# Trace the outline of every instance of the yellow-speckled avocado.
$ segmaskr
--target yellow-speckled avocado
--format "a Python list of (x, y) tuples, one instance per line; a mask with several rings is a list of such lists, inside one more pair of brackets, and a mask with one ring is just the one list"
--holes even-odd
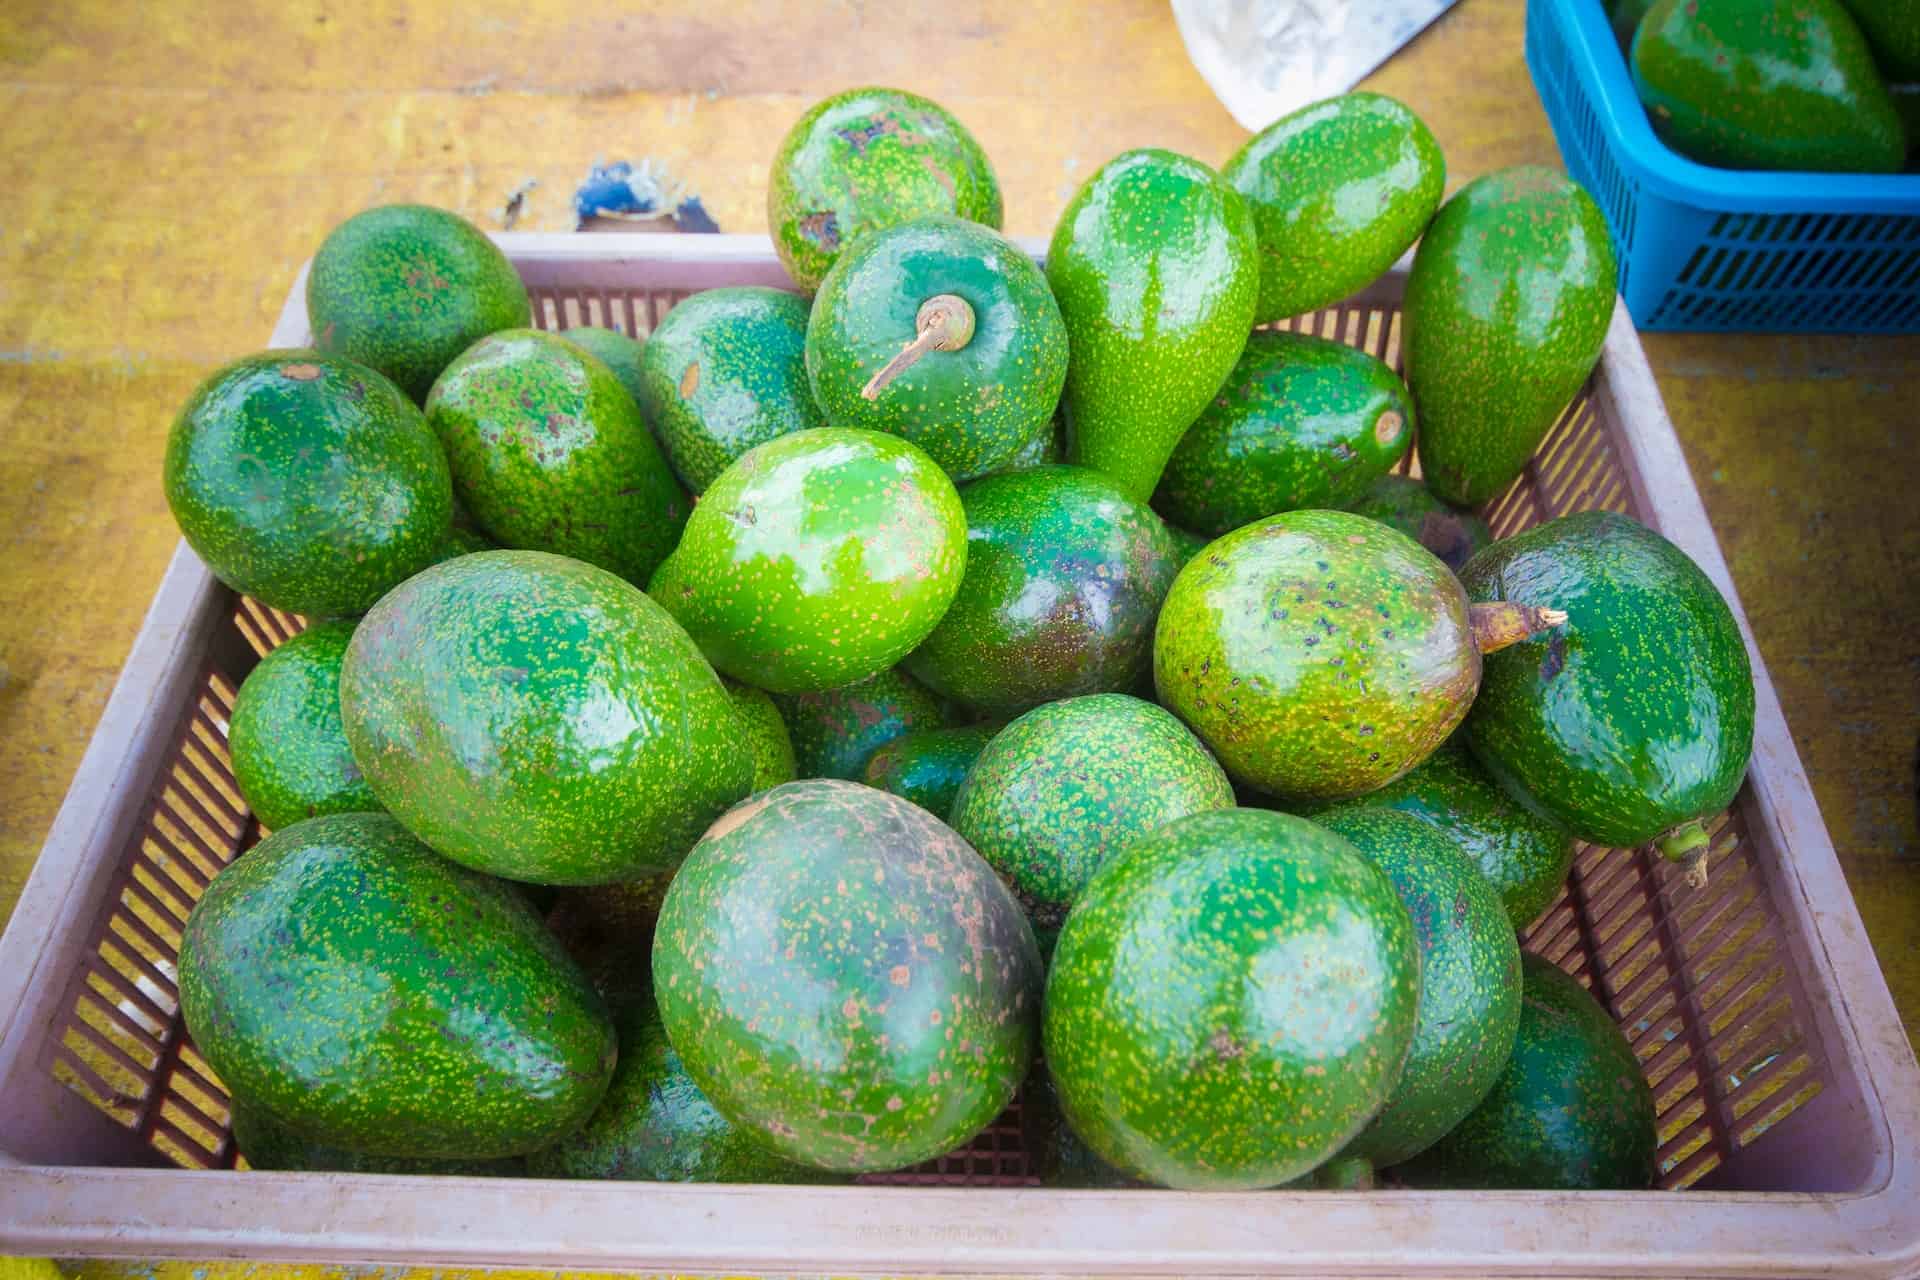
[(723, 683), (745, 730), (754, 761), (754, 771), (751, 790), (757, 792), (798, 777), (795, 748), (786, 722), (774, 700), (762, 690), (722, 677)]
[(340, 667), (354, 628), (353, 622), (330, 622), (313, 625), (267, 654), (238, 689), (229, 725), (229, 746), (235, 779), (249, 807), (265, 828), (278, 829), (309, 817), (342, 812), (382, 812), (382, 807), (354, 761), (342, 724), (339, 699)]
[(372, 1155), (480, 1159), (517, 1155), (552, 1142), (587, 1120), (606, 1089), (616, 1057), (614, 1030), (604, 1004), (517, 889), (440, 858), (386, 814), (344, 814), (310, 819), (273, 834), (219, 874), (188, 915), (180, 950), (180, 1005), (195, 1044), (224, 1082), (307, 1139)]
[(560, 331), (560, 336), (582, 347), (606, 364), (637, 404), (644, 406), (641, 390), (639, 363), (646, 344), (613, 329), (595, 326), (580, 326)]
[(947, 708), (936, 696), (899, 669), (889, 669), (859, 683), (832, 690), (778, 696), (775, 700), (789, 728), (795, 748), (797, 778), (827, 777), (858, 781), (874, 751), (906, 732), (942, 727), (952, 722)]

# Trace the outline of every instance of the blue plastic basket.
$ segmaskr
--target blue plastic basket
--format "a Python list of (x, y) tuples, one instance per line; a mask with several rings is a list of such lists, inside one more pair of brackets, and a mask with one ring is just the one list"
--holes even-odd
[(1606, 215), (1619, 253), (1621, 294), (1642, 330), (1885, 333), (1920, 332), (1920, 174), (1880, 175), (1749, 172), (1710, 168), (1677, 155), (1654, 135), (1601, 0), (1527, 0), (1526, 59), (1570, 174), (1593, 194)]

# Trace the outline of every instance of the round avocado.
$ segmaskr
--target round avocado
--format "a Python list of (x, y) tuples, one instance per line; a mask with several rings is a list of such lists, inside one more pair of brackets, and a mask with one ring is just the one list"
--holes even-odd
[(859, 683), (832, 690), (779, 695), (774, 699), (789, 727), (795, 750), (797, 778), (829, 777), (855, 781), (862, 777), (870, 756), (883, 745), (910, 731), (941, 727), (951, 722), (946, 708), (938, 698), (898, 669), (888, 669)]
[(355, 625), (350, 620), (315, 624), (268, 653), (240, 685), (229, 723), (229, 748), (235, 780), (246, 803), (262, 825), (274, 831), (320, 814), (382, 811), (381, 805), (354, 760), (342, 724), (339, 695), (341, 665)]
[(722, 682), (742, 722), (754, 760), (754, 771), (750, 791), (757, 792), (798, 777), (795, 748), (786, 722), (772, 698), (761, 690), (722, 676)]
[(230, 1125), (235, 1145), (250, 1169), (262, 1171), (369, 1173), (457, 1176), (523, 1176), (527, 1170), (520, 1156), (495, 1159), (425, 1158), (373, 1155), (309, 1140), (282, 1124), (261, 1108), (236, 1098), (230, 1100)]
[(1469, 558), (1494, 540), (1490, 527), (1478, 514), (1449, 505), (1433, 494), (1422, 481), (1406, 475), (1390, 474), (1381, 476), (1360, 498), (1347, 506), (1346, 510), (1380, 521), (1416, 540), (1457, 574)]
[(608, 367), (636, 404), (644, 410), (645, 404), (641, 387), (640, 363), (645, 347), (644, 343), (616, 330), (595, 326), (579, 326), (560, 331), (560, 336), (584, 348)]
[(867, 760), (863, 779), (868, 785), (900, 796), (938, 816), (950, 815), (964, 777), (997, 729), (990, 724), (911, 731), (879, 747)]

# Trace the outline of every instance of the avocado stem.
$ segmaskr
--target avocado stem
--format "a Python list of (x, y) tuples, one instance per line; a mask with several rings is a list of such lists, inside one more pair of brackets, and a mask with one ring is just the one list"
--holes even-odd
[(1337, 1157), (1320, 1167), (1312, 1176), (1315, 1189), (1339, 1191), (1370, 1191), (1376, 1189), (1377, 1183), (1373, 1163), (1365, 1157)]
[(1654, 849), (1665, 859), (1681, 863), (1685, 868), (1685, 881), (1689, 888), (1695, 890), (1703, 889), (1708, 884), (1708, 870), (1707, 857), (1711, 838), (1698, 818), (1679, 825), (1653, 840)]
[(1469, 621), (1476, 647), (1483, 655), (1493, 653), (1519, 642), (1538, 632), (1562, 625), (1568, 620), (1568, 614), (1557, 609), (1498, 601), (1489, 603), (1477, 603), (1469, 605)]
[(955, 351), (962, 349), (970, 342), (975, 330), (975, 316), (972, 308), (964, 299), (952, 294), (935, 295), (922, 304), (916, 315), (917, 336), (877, 372), (861, 391), (862, 398), (872, 401), (894, 380), (932, 350)]

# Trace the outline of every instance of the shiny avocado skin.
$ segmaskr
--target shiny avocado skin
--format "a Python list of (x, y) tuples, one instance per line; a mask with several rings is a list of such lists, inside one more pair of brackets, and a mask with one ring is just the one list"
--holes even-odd
[(1404, 1161), (1439, 1140), (1484, 1099), (1503, 1071), (1517, 1031), (1521, 1004), (1521, 949), (1498, 894), (1461, 849), (1430, 823), (1391, 809), (1357, 807), (1318, 817), (1319, 824), (1347, 839), (1386, 873), (1410, 914), (1420, 954), (1420, 989), (1416, 1028), (1406, 1064), (1384, 1107), (1340, 1153), (1383, 1168)]
[(235, 1145), (251, 1170), (266, 1171), (374, 1173), (457, 1176), (523, 1176), (527, 1169), (520, 1156), (495, 1159), (421, 1158), (371, 1155), (305, 1139), (261, 1109), (234, 1099), (230, 1103), (230, 1124)]
[(1675, 151), (1701, 163), (1729, 169), (1816, 172), (1894, 173), (1905, 163), (1906, 132), (1862, 32), (1839, 0), (1656, 0), (1637, 29), (1630, 58), (1634, 82), (1655, 132)]
[(605, 883), (673, 869), (712, 819), (748, 792), (754, 765), (744, 730), (719, 680), (684, 632), (638, 589), (605, 570), (541, 552), (491, 551), (461, 557), (426, 570), (385, 597), (357, 627), (342, 667), (342, 717), (355, 759), (383, 804), (445, 857), (514, 880), (554, 884)]
[(1533, 165), (1494, 172), (1470, 183), (1444, 205), (1423, 237), (1408, 278), (1403, 315), (1405, 365), (1420, 422), (1419, 457), (1425, 481), (1436, 495), (1459, 506), (1476, 506), (1498, 495), (1521, 471), (1552, 425), (1583, 385), (1598, 360), (1613, 310), (1617, 275), (1614, 249), (1602, 213), (1589, 195), (1558, 172)]
[(1843, 0), (1867, 39), (1888, 82), (1920, 82), (1920, 10), (1906, 0)]
[(1378, 93), (1354, 92), (1313, 103), (1277, 120), (1245, 143), (1222, 169), (1222, 176), (1249, 201), (1257, 228), (1261, 269), (1259, 300), (1253, 321), (1262, 324), (1311, 311), (1342, 300), (1380, 277), (1417, 239), (1440, 204), (1445, 186), (1445, 160), (1429, 128), (1404, 104)]
[(607, 366), (637, 405), (643, 405), (640, 378), (640, 360), (646, 344), (613, 329), (596, 326), (578, 326), (560, 331), (560, 336), (582, 347)]
[(690, 507), (635, 404), (608, 366), (580, 346), (556, 335), (521, 328), (490, 335), (459, 356), (443, 373), (427, 400), (427, 417), (445, 448), (459, 495), (485, 531), (504, 546), (551, 552), (595, 564), (641, 585), (677, 543)]
[(1654, 1098), (1632, 1048), (1612, 1018), (1578, 982), (1547, 961), (1530, 953), (1522, 955), (1523, 997), (1517, 1037), (1505, 1070), (1486, 1099), (1443, 1139), (1397, 1169), (1398, 1178), (1416, 1188), (1568, 1190), (1643, 1190), (1652, 1184), (1658, 1163)]
[(1181, 1190), (1244, 1190), (1274, 1186), (1314, 1168), (1352, 1138), (1382, 1104), (1401, 1071), (1414, 1030), (1421, 971), (1413, 924), (1387, 876), (1342, 837), (1303, 819), (1256, 809), (1188, 816), (1138, 841), (1094, 876), (1060, 934), (1047, 983), (1043, 1037), (1046, 1060), (1070, 1126), (1100, 1158), (1129, 1174)]
[(986, 864), (945, 823), (897, 796), (836, 779), (784, 784), (735, 807), (708, 832), (669, 887), (653, 943), (654, 980), (663, 1024), (691, 1077), (721, 1113), (792, 1160), (846, 1173), (898, 1169), (949, 1151), (971, 1139), (1003, 1111), (1034, 1060), (1042, 970), (1025, 914)]
[(795, 749), (785, 720), (771, 697), (761, 690), (722, 676), (722, 682), (744, 729), (753, 756), (754, 768), (751, 791), (757, 792), (798, 777)]
[(1347, 508), (1406, 454), (1414, 439), (1415, 421), (1411, 393), (1387, 365), (1365, 352), (1327, 338), (1284, 332), (1255, 332), (1223, 387), (1176, 446), (1154, 496), (1154, 506), (1171, 521), (1202, 533), (1223, 534), (1260, 518), (1296, 508)]
[(950, 814), (960, 786), (975, 760), (997, 729), (992, 725), (972, 725), (922, 730), (906, 733), (881, 746), (868, 758), (863, 777), (867, 785), (896, 794), (943, 818)]
[(517, 1155), (547, 1144), (581, 1124), (598, 1104), (614, 1067), (616, 1044), (607, 1008), (517, 889), (437, 857), (388, 815), (346, 814), (309, 819), (270, 836), (218, 875), (188, 916), (180, 953), (181, 1002), (188, 1030), (222, 1081), (313, 1141), (383, 1156), (482, 1159)]
[[(1065, 327), (1045, 277), (1030, 256), (997, 232), (957, 217), (935, 215), (879, 231), (843, 253), (821, 283), (807, 324), (805, 363), (814, 401), (834, 425), (889, 432), (916, 443), (958, 483), (1002, 469), (1048, 424), (1058, 405), (1069, 362)], [(918, 335), (917, 318), (924, 303), (939, 296), (959, 297), (973, 313), (973, 334), (960, 350), (930, 350), (867, 400), (862, 389)]]
[(1667, 539), (1626, 516), (1596, 510), (1559, 518), (1496, 543), (1470, 561), (1461, 578), (1474, 601), (1516, 597), (1551, 600), (1570, 615), (1567, 623), (1487, 657), (1481, 691), (1465, 727), (1466, 743), (1490, 774), (1530, 808), (1555, 818), (1582, 840), (1608, 846), (1634, 846), (1727, 808), (1743, 780), (1752, 750), (1756, 698), (1750, 662), (1732, 611), (1703, 571)]
[(355, 625), (350, 620), (315, 624), (268, 653), (240, 685), (229, 722), (229, 748), (235, 778), (243, 798), (262, 825), (274, 831), (319, 814), (384, 811), (354, 760), (342, 724), (339, 700), (340, 668)]
[(1072, 352), (1063, 395), (1069, 427), (1069, 460), (1108, 473), (1137, 501), (1149, 500), (1175, 444), (1225, 382), (1248, 338), (1260, 286), (1254, 218), (1244, 199), (1206, 165), (1170, 151), (1141, 149), (1124, 152), (1099, 169), (1069, 202), (1053, 232), (1046, 265), (1047, 278), (1062, 311)]
[(639, 362), (640, 403), (660, 437), (676, 474), (693, 494), (702, 494), (727, 467), (752, 448), (782, 435), (828, 425), (808, 385), (805, 368), (805, 339), (809, 310), (806, 299), (787, 290), (753, 286), (707, 289), (676, 304), (653, 331)]
[(855, 781), (862, 777), (870, 756), (879, 748), (908, 732), (943, 727), (952, 721), (941, 700), (897, 667), (841, 689), (776, 696), (775, 701), (792, 734), (798, 778), (828, 777)]
[(1434, 495), (1420, 480), (1404, 475), (1390, 474), (1381, 476), (1360, 498), (1346, 506), (1349, 511), (1375, 519), (1417, 540), (1457, 574), (1471, 556), (1495, 540), (1488, 523), (1477, 514), (1451, 506)]
[(1525, 929), (1547, 909), (1566, 881), (1577, 850), (1571, 833), (1555, 819), (1533, 812), (1506, 793), (1473, 757), (1458, 733), (1418, 767), (1382, 789), (1333, 808), (1309, 812), (1318, 819), (1358, 807), (1385, 807), (1407, 813), (1433, 824), (1473, 859), (1480, 871), (1500, 895), (1513, 928)]
[(437, 376), (456, 356), (488, 333), (532, 324), (531, 304), (525, 286), (504, 253), (475, 226), (449, 211), (422, 205), (390, 205), (369, 209), (346, 220), (329, 233), (314, 258), (306, 286), (306, 306), (316, 348), (362, 363), (388, 376), (417, 403), (424, 401)]
[(445, 457), (417, 407), (390, 381), (368, 367), (314, 351), (276, 350), (243, 357), (214, 372), (196, 388), (170, 429), (162, 468), (166, 502), (188, 543), (222, 583), (261, 602), (307, 618), (359, 615), (396, 584), (431, 563), (452, 522), (452, 486)]
[(804, 292), (812, 293), (844, 250), (876, 231), (925, 215), (952, 214), (998, 230), (1003, 216), (1001, 192), (989, 158), (969, 131), (948, 111), (924, 97), (894, 89), (866, 86), (834, 95), (810, 107), (784, 138), (771, 165), (768, 187), (768, 222), (775, 248), (791, 277)]
[(987, 715), (1011, 715), (1060, 698), (1132, 688), (1150, 668), (1154, 621), (1178, 570), (1177, 549), (1160, 518), (1103, 474), (1084, 467), (1049, 465), (983, 479), (964, 486), (959, 493), (968, 523), (967, 569), (955, 600), (934, 630), (905, 661), (906, 668), (931, 688)]

